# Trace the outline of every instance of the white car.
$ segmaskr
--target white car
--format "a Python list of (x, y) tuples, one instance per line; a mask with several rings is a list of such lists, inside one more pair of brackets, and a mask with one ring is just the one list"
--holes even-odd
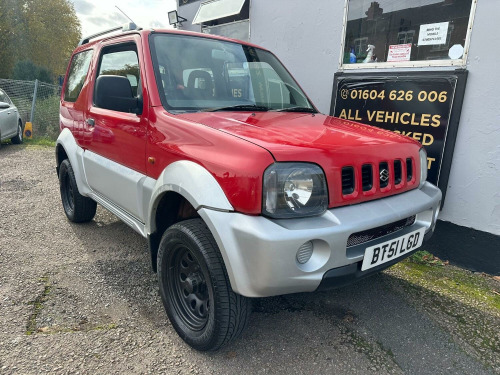
[(0, 88), (0, 141), (11, 139), (12, 143), (19, 144), (23, 142), (23, 125), (19, 115), (17, 107), (14, 105), (8, 95)]

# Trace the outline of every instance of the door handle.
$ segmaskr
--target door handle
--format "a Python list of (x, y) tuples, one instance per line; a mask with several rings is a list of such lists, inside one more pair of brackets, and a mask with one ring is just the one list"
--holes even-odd
[(86, 121), (86, 122), (89, 126), (94, 127), (95, 125), (95, 120), (92, 118), (88, 118)]

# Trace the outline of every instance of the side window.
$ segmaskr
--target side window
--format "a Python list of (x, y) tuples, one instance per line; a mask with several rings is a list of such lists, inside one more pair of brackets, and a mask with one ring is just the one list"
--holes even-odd
[(83, 87), (84, 82), (88, 72), (92, 56), (93, 50), (87, 50), (74, 55), (70, 66), (64, 93), (64, 100), (70, 102), (75, 102), (77, 99)]
[(140, 86), (140, 82), (139, 65), (136, 46), (131, 44), (121, 46), (117, 47), (116, 46), (105, 49), (101, 57), (98, 75), (116, 75), (126, 77), (130, 83), (134, 97), (139, 95), (142, 93), (138, 89)]

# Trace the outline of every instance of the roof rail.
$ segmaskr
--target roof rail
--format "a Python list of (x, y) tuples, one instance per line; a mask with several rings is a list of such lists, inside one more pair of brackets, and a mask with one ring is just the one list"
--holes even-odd
[(79, 46), (89, 43), (90, 40), (106, 34), (121, 30), (124, 32), (135, 30), (140, 30), (140, 29), (135, 23), (131, 22), (127, 23), (122, 26), (117, 27), (110, 29), (94, 34), (93, 34), (82, 39), (81, 40), (78, 45)]

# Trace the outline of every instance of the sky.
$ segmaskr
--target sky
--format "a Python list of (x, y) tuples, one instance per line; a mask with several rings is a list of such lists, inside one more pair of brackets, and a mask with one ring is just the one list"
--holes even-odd
[(124, 12), (139, 26), (143, 28), (170, 28), (168, 21), (167, 13), (172, 10), (176, 10), (176, 0), (144, 0), (140, 1), (124, 0), (69, 0), (73, 2), (77, 16), (80, 20), (82, 28), (82, 36), (86, 36), (130, 22), (115, 6), (116, 5)]

